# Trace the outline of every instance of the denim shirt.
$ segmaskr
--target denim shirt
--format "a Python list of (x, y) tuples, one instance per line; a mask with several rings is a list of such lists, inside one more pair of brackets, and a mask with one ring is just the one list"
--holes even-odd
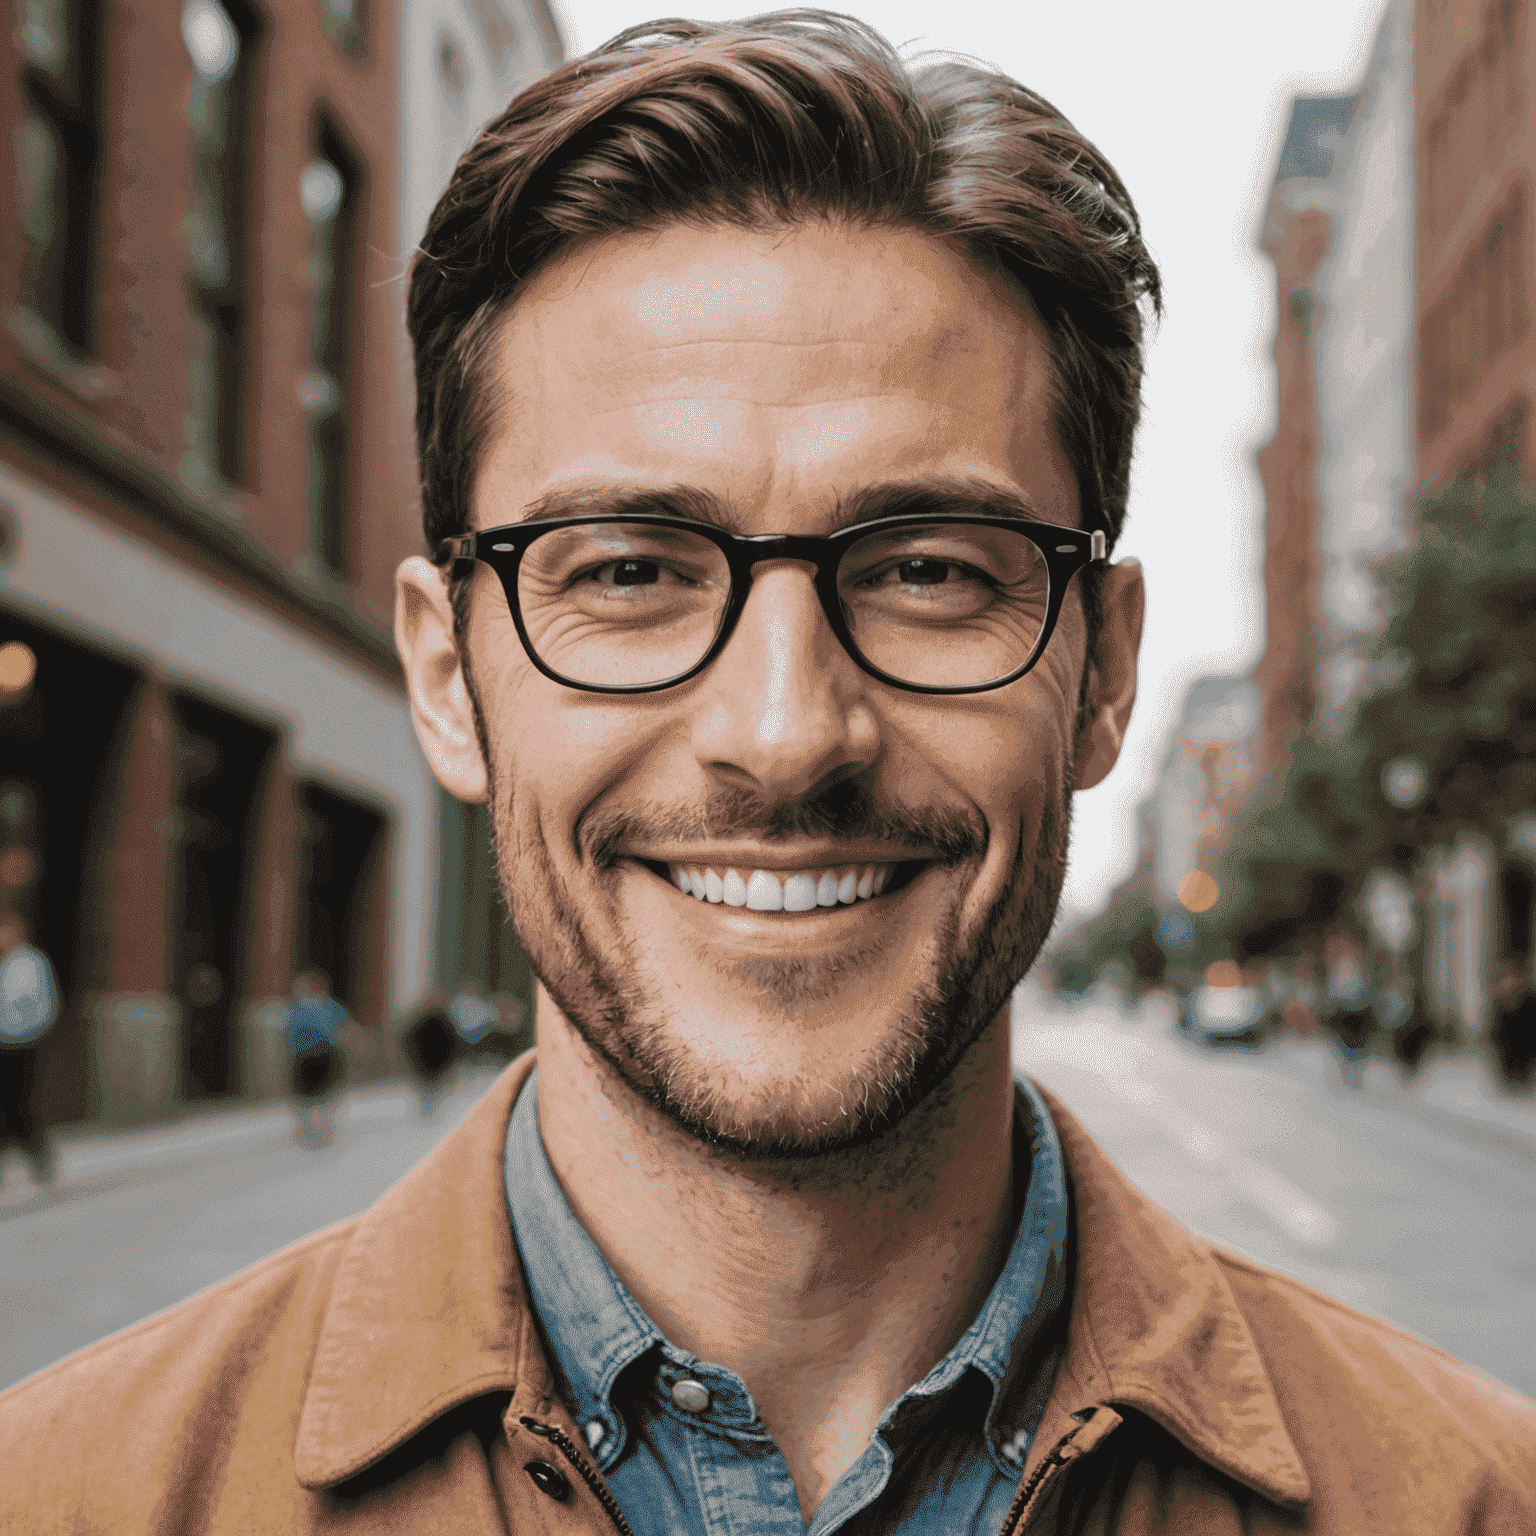
[[(1021, 1080), (1015, 1129), (1016, 1187), (1028, 1180), (1020, 1221), (1005, 1267), (974, 1321), (952, 1351), (883, 1412), (869, 1444), (826, 1495), (806, 1528), (787, 1463), (760, 1420), (747, 1386), (736, 1373), (698, 1358), (666, 1340), (613, 1272), (572, 1211), (549, 1165), (539, 1131), (536, 1071), (524, 1086), (511, 1116), (505, 1154), (507, 1197), (533, 1306), (564, 1396), (611, 1490), (638, 1536), (871, 1536), (882, 1533), (996, 1536), (1011, 1503), (1062, 1352), (1068, 1198), (1056, 1129), (1033, 1086)], [(672, 1390), (685, 1381), (684, 1400), (708, 1401), (700, 1412), (683, 1411)]]

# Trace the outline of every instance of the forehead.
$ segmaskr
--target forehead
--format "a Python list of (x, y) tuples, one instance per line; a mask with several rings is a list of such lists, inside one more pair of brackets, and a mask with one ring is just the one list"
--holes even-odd
[(816, 509), (865, 483), (925, 475), (981, 476), (1019, 488), (1052, 520), (1075, 521), (1076, 497), (1051, 425), (1051, 371), (1042, 328), (1023, 292), (934, 237), (910, 230), (815, 224), (790, 231), (674, 227), (584, 243), (539, 272), (522, 293), (499, 331), (495, 362), (504, 403), (478, 478), (475, 522), (509, 521), (533, 498), (576, 484), (700, 484), (730, 500), (745, 520), (813, 517)]

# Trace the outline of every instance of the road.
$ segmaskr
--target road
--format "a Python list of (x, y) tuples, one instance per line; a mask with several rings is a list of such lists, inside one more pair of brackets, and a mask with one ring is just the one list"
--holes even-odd
[(1098, 1000), (1071, 1010), (1035, 1010), (1021, 997), (1015, 1008), (1015, 1063), (1058, 1094), (1115, 1162), (1144, 1192), (1190, 1227), (1367, 1312), (1397, 1324), (1526, 1393), (1536, 1397), (1536, 1151), (1502, 1144), (1475, 1129), (1428, 1123), (1400, 1101), (1343, 1087), (1332, 1054), (1322, 1042), (1286, 1039), (1263, 1050), (1199, 1045), (1175, 1035), (1170, 1011), (1151, 1007), (1139, 1019)]
[[(1345, 1090), (1323, 1047), (1288, 1041), (1263, 1051), (1211, 1050), (1178, 1039), (1165, 1012), (1130, 1015), (1101, 1000), (1063, 1011), (1022, 994), (1015, 1015), (1016, 1062), (1060, 1095), (1118, 1165), (1149, 1195), (1189, 1225), (1375, 1315), (1389, 1319), (1536, 1397), (1536, 1154), (1432, 1124), (1385, 1098)], [(487, 1078), (466, 1082), (426, 1121), (403, 1090), (375, 1090), (348, 1101), (334, 1146), (317, 1152), (295, 1144), (280, 1115), (266, 1110), (184, 1137), (165, 1153), (102, 1150), (43, 1202), (0, 1209), (0, 1386), (230, 1274), (284, 1244), (366, 1207), (462, 1117)]]

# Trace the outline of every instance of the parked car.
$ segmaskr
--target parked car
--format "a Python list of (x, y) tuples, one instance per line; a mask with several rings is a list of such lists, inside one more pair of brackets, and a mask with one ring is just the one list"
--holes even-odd
[(1218, 962), (1208, 967), (1204, 983), (1190, 994), (1188, 1007), (1190, 1031), (1198, 1038), (1209, 1044), (1231, 1043), (1256, 1045), (1265, 1034), (1267, 1006), (1264, 989), (1248, 983), (1232, 962)]

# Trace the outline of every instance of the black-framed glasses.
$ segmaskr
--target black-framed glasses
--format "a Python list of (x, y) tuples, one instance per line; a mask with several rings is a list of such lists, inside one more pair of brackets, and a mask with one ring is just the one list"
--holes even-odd
[(485, 562), (500, 578), (521, 642), (534, 665), (549, 678), (570, 688), (599, 693), (644, 693), (679, 685), (699, 674), (726, 646), (751, 591), (754, 564), (782, 560), (810, 563), (826, 620), (850, 656), (869, 674), (896, 687), (928, 694), (967, 694), (1003, 687), (1026, 674), (1046, 650), (1072, 576), (1105, 554), (1105, 535), (1044, 522), (966, 514), (906, 514), (857, 523), (826, 536), (736, 535), (712, 524), (668, 515), (637, 513), (532, 520), (456, 536), (438, 545), (438, 563)]

